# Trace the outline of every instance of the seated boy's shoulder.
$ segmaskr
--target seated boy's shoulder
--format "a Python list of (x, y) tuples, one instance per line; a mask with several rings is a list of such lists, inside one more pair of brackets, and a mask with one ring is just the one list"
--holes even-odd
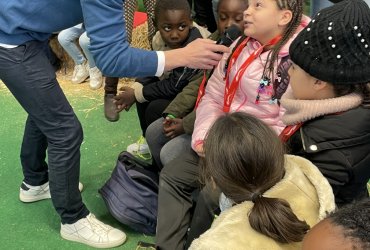
[(195, 28), (200, 32), (201, 36), (201, 37), (206, 38), (208, 38), (211, 34), (206, 27), (201, 26), (195, 22), (193, 22), (193, 28)]

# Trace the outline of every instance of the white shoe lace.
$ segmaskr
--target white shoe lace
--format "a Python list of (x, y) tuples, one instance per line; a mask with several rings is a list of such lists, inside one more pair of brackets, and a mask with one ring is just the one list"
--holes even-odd
[(101, 238), (107, 238), (108, 234), (108, 231), (112, 229), (110, 226), (105, 224), (98, 220), (96, 218), (93, 214), (89, 214), (84, 221), (84, 224), (87, 224), (88, 227), (91, 228), (92, 231)]
[(103, 83), (103, 79), (102, 74), (98, 68), (96, 67), (89, 69), (90, 81), (90, 86), (94, 89), (100, 88), (101, 87)]
[(72, 79), (73, 82), (75, 82), (79, 83), (84, 80), (89, 76), (88, 67), (87, 63), (85, 61), (84, 63), (77, 65), (75, 65), (73, 74)]

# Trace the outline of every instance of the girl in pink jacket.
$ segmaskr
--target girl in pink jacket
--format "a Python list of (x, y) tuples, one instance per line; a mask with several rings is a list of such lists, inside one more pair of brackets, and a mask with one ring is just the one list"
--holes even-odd
[(244, 35), (231, 46), (234, 51), (230, 54), (224, 54), (224, 58), (220, 62), (208, 82), (206, 90), (196, 111), (196, 118), (192, 140), (192, 147), (199, 155), (203, 155), (203, 141), (210, 127), (218, 117), (225, 113), (239, 111), (251, 114), (262, 120), (274, 129), (278, 135), (284, 127), (281, 118), (284, 111), (280, 106), (278, 100), (288, 87), (289, 79), (287, 72), (290, 65), (289, 60), (289, 45), (295, 37), (309, 22), (309, 18), (302, 15), (302, 9), (303, 1), (286, 0), (282, 1), (270, 0), (250, 0), (248, 9), (244, 11)]

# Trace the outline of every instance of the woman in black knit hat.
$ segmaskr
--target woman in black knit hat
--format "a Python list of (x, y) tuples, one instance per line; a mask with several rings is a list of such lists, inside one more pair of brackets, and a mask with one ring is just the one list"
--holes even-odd
[(298, 36), (290, 47), (290, 54), (293, 64), (289, 71), (291, 90), (286, 92), (281, 100), (281, 105), (287, 110), (282, 120), (287, 126), (280, 136), (290, 147), (290, 153), (302, 156), (313, 162), (328, 180), (333, 189), (336, 200), (338, 206), (369, 196), (366, 186), (370, 176), (370, 117), (369, 100), (370, 66), (370, 9), (363, 0), (346, 0), (322, 10), (313, 18), (311, 22)]

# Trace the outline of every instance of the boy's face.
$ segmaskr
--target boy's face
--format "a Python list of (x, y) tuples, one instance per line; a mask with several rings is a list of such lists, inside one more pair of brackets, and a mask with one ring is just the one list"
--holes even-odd
[(225, 29), (234, 24), (238, 26), (242, 32), (244, 23), (243, 20), (243, 11), (247, 9), (247, 5), (246, 1), (242, 0), (222, 0), (219, 2), (218, 11), (218, 17), (217, 24), (219, 33), (222, 34), (224, 33)]
[(184, 10), (166, 10), (160, 12), (160, 16), (157, 19), (157, 27), (159, 31), (162, 38), (168, 47), (175, 49), (181, 47), (184, 42), (188, 36), (192, 23), (192, 21), (190, 17), (190, 13), (188, 13)]
[(313, 227), (307, 234), (304, 238), (302, 245), (302, 250), (349, 250), (353, 249), (353, 245), (351, 241), (343, 237), (343, 231), (341, 227), (333, 225), (327, 218)]
[(297, 65), (293, 63), (292, 64), (290, 68), (289, 67), (288, 73), (290, 77), (290, 85), (292, 89), (294, 98), (296, 99), (305, 100), (309, 100), (316, 99), (316, 92), (314, 86), (314, 84), (316, 84), (317, 79), (313, 77), (307, 73), (301, 68)]

